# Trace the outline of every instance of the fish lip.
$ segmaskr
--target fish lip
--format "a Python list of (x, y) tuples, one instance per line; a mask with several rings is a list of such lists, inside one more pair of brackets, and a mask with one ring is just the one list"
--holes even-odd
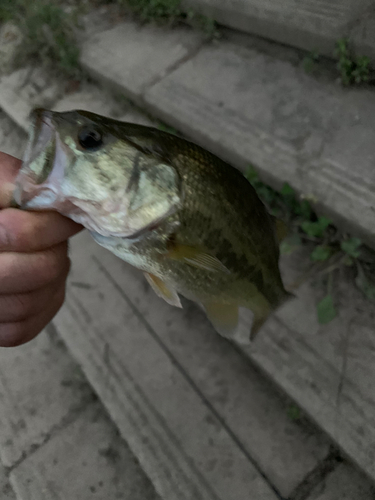
[[(28, 204), (35, 195), (37, 189), (39, 195), (41, 191), (54, 191), (55, 196), (57, 193), (49, 187), (43, 188), (36, 181), (29, 169), (30, 164), (35, 160), (48, 145), (52, 143), (54, 149), (56, 146), (56, 133), (53, 124), (51, 111), (40, 108), (33, 111), (30, 115), (30, 130), (29, 137), (23, 157), (21, 169), (15, 181), (15, 189), (13, 195), (13, 199), (21, 209), (28, 209)], [(53, 158), (48, 160), (53, 161)]]
[(55, 136), (55, 132), (52, 120), (52, 112), (40, 108), (33, 111), (30, 116), (31, 126), (31, 131), (23, 159), (23, 165), (28, 166), (40, 153)]

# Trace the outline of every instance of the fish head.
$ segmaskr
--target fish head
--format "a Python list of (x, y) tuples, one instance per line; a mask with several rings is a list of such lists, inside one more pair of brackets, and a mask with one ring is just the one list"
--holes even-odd
[(141, 126), (116, 121), (84, 111), (73, 111), (61, 113), (38, 109), (33, 112), (28, 144), (24, 155), (22, 167), (16, 180), (14, 199), (23, 210), (55, 210), (81, 224), (90, 230), (104, 236), (133, 237), (154, 227), (177, 210), (181, 202), (182, 195), (180, 179), (175, 169), (167, 162), (140, 145), (142, 141), (132, 141), (130, 137), (136, 135)]

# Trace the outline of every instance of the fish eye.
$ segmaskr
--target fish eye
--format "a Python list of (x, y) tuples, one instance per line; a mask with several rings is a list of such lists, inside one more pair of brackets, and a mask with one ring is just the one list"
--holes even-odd
[(101, 131), (96, 128), (92, 126), (83, 126), (79, 132), (78, 137), (78, 141), (81, 147), (87, 150), (92, 151), (98, 149), (103, 143), (103, 137)]

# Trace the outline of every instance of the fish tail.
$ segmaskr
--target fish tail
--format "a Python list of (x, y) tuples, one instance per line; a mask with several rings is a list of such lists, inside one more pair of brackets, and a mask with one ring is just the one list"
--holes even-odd
[(262, 316), (256, 315), (254, 313), (254, 317), (250, 334), (250, 341), (253, 341), (256, 337), (259, 331), (265, 322), (268, 318), (270, 313), (265, 314), (267, 315)]
[(250, 339), (251, 341), (255, 339), (257, 334), (270, 315), (278, 309), (289, 300), (296, 297), (293, 294), (284, 290), (282, 295), (276, 304), (271, 304), (265, 299), (263, 295), (259, 294), (256, 298), (252, 298), (251, 303), (249, 306), (254, 315), (250, 335)]

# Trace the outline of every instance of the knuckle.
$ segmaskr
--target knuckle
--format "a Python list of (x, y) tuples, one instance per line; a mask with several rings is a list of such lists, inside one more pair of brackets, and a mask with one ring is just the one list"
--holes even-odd
[(45, 256), (44, 261), (42, 264), (43, 269), (42, 270), (44, 278), (48, 282), (56, 281), (58, 279), (67, 272), (69, 261), (66, 252), (62, 246), (58, 248), (50, 249), (45, 252)]
[(0, 288), (6, 282), (12, 279), (13, 276), (17, 274), (17, 270), (19, 265), (19, 260), (17, 254), (11, 253), (0, 254)]

